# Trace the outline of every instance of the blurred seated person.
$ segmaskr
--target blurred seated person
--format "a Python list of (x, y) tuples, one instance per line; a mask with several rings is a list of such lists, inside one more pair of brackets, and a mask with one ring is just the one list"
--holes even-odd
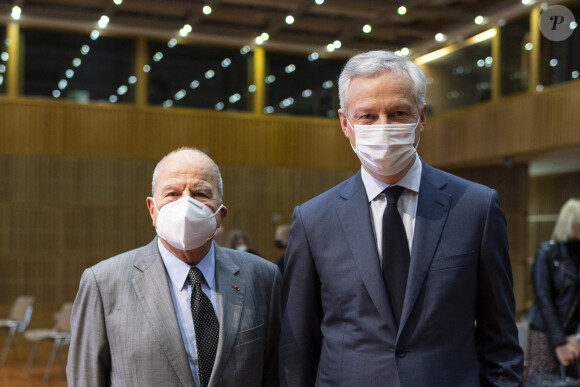
[(253, 254), (258, 256), (262, 256), (258, 252), (254, 250), (249, 247), (249, 240), (245, 234), (239, 229), (234, 229), (230, 231), (228, 240), (229, 242), (228, 247), (232, 249)]
[(288, 238), (290, 230), (290, 225), (286, 224), (281, 224), (276, 228), (275, 235), (275, 244), (276, 248), (282, 250), (282, 255), (277, 259), (276, 263), (280, 269), (281, 273), (284, 274), (284, 256), (288, 243)]
[(534, 263), (531, 270), (531, 279), (535, 298), (534, 303), (528, 315), (530, 326), (528, 345), (528, 375), (543, 373), (559, 373), (560, 364), (566, 367), (566, 375), (577, 378), (580, 376), (580, 280), (579, 276), (580, 248), (580, 199), (569, 199), (561, 208), (550, 240), (540, 244), (536, 252)]

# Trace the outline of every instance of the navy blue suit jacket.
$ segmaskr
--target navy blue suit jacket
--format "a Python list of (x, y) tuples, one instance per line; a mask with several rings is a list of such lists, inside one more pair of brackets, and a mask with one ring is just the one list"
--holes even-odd
[(408, 282), (400, 325), (396, 324), (383, 281), (368, 201), (360, 173), (308, 202), (296, 207), (287, 250), (283, 283), (283, 317), (280, 350), (280, 373), (282, 385), (291, 386), (326, 386), (442, 386), (519, 386), (522, 380), (523, 356), (518, 340), (505, 219), (495, 191), (423, 164)]

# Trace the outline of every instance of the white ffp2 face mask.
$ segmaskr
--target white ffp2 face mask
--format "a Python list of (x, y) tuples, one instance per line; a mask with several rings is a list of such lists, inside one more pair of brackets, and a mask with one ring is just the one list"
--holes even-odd
[(175, 248), (186, 251), (195, 249), (200, 247), (214, 236), (217, 230), (216, 216), (223, 206), (221, 204), (215, 213), (206, 205), (188, 196), (166, 204), (159, 210), (154, 202), (154, 206), (158, 213), (156, 224), (156, 230), (158, 235), (168, 243)]
[(392, 176), (402, 171), (414, 158), (416, 154), (416, 147), (414, 146), (415, 136), (415, 131), (420, 121), (420, 117), (417, 123), (405, 124), (356, 125), (353, 127), (347, 119), (348, 125), (352, 128), (355, 133), (356, 148), (353, 147), (353, 151), (357, 154), (362, 164), (370, 171), (383, 176)]

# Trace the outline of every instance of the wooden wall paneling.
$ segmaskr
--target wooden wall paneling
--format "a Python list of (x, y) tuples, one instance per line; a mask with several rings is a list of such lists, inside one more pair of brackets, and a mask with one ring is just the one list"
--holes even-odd
[(527, 228), (528, 177), (527, 172), (527, 165), (515, 165), (509, 168), (503, 166), (499, 167), (484, 167), (453, 170), (451, 172), (457, 175), (488, 186), (497, 191), (502, 209), (506, 218), (511, 265), (514, 282), (514, 293), (516, 301), (516, 312), (519, 317), (527, 308), (526, 301), (529, 298), (526, 285), (529, 280), (528, 268), (526, 264)]
[(428, 118), (424, 136), (426, 141), (421, 143), (420, 152), (424, 159), (437, 167), (460, 168), (465, 166), (492, 162), (499, 164), (504, 156), (526, 156), (535, 152), (540, 153), (563, 147), (580, 146), (580, 129), (577, 124), (580, 120), (580, 110), (576, 108), (580, 103), (580, 81), (575, 80), (546, 88), (541, 93), (521, 94), (503, 98), (499, 101), (482, 104)]

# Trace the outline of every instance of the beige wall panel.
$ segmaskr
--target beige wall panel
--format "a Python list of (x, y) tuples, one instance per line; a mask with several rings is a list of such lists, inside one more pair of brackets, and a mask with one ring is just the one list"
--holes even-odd
[(516, 312), (518, 316), (527, 308), (526, 301), (529, 297), (526, 284), (530, 275), (526, 266), (527, 240), (527, 216), (528, 186), (527, 165), (516, 165), (510, 168), (502, 167), (489, 167), (471, 168), (452, 170), (451, 172), (457, 175), (488, 186), (497, 191), (502, 209), (506, 218), (508, 238), (514, 283), (514, 293), (516, 301)]
[(421, 153), (425, 159), (434, 165), (451, 168), (472, 165), (494, 163), (499, 164), (504, 156), (524, 157), (534, 153), (546, 152), (555, 149), (580, 145), (580, 108), (580, 81), (575, 80), (546, 88), (543, 92), (531, 94), (522, 94), (504, 98), (500, 101), (487, 103), (464, 109), (443, 114), (428, 119), (421, 148)]

